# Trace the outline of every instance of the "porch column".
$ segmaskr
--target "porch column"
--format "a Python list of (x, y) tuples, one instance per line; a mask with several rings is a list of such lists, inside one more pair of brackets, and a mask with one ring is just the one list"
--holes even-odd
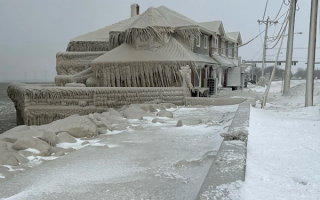
[(222, 87), (222, 77), (223, 69), (221, 68), (217, 69), (219, 70), (219, 74), (218, 81), (219, 85), (218, 83), (218, 87)]
[(217, 70), (213, 70), (213, 73), (211, 78), (217, 78)]

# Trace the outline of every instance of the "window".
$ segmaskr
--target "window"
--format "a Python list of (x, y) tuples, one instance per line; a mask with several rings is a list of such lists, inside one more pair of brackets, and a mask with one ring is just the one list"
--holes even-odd
[(225, 44), (225, 55), (228, 56), (228, 41), (226, 41)]
[(196, 39), (196, 46), (199, 47), (200, 47), (200, 36), (197, 36)]
[(221, 50), (218, 50), (218, 38), (214, 37), (212, 37), (212, 52), (218, 54), (218, 52)]
[(224, 55), (225, 55), (225, 42), (223, 41), (221, 41), (221, 54)]
[(238, 44), (234, 44), (236, 45), (234, 49), (234, 57), (237, 58), (238, 56), (238, 52), (237, 54), (238, 48)]
[(230, 43), (229, 46), (230, 47), (229, 51), (229, 55), (230, 57), (234, 57), (234, 43)]
[(208, 36), (205, 35), (204, 38), (204, 48), (207, 49), (208, 47)]
[(219, 40), (219, 53), (220, 55), (224, 54), (224, 48), (223, 50), (224, 44), (220, 38)]

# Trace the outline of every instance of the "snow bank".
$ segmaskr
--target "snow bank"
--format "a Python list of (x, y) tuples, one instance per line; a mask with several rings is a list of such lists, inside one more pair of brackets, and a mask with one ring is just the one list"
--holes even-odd
[(310, 108), (302, 108), (293, 112), (282, 113), (271, 111), (255, 109), (251, 109), (247, 157), (247, 161), (246, 180), (241, 188), (240, 199), (273, 199), (318, 199), (320, 196), (320, 163), (318, 158), (320, 158), (320, 151), (319, 147), (320, 141), (319, 133), (320, 127), (320, 122), (319, 107), (312, 107)]
[[(238, 181), (220, 186), (219, 190), (229, 192), (228, 198), (235, 200), (241, 199), (251, 200), (262, 199), (266, 200), (283, 199), (300, 199), (311, 200), (319, 199), (320, 195), (320, 161), (319, 163), (320, 153), (319, 145), (320, 143), (320, 112), (319, 108), (320, 102), (320, 83), (315, 82), (314, 95), (314, 107), (304, 107), (305, 93), (305, 80), (291, 81), (290, 94), (285, 96), (280, 93), (281, 89), (281, 82), (272, 82), (271, 93), (266, 109), (251, 108), (249, 132), (247, 148), (247, 162), (245, 182)], [(249, 89), (251, 90), (260, 91), (260, 87)]]

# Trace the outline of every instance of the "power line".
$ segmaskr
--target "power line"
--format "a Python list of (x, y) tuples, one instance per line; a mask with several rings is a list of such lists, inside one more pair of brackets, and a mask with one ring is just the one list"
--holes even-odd
[(272, 37), (274, 38), (276, 29), (277, 29), (277, 24), (275, 24), (273, 35)]
[(277, 43), (278, 43), (280, 39), (280, 35), (283, 35), (283, 30), (285, 22), (287, 22), (288, 18), (288, 16), (289, 10), (285, 13), (283, 13), (287, 15), (286, 16), (278, 33), (274, 40), (270, 40), (273, 42), (277, 39), (278, 39)]
[[(263, 41), (260, 33), (260, 39), (263, 46)], [(259, 32), (261, 32), (260, 25), (261, 24), (258, 24)]]
[[(295, 47), (292, 49), (308, 49), (308, 47)], [(319, 49), (320, 47), (316, 47), (316, 49)], [(286, 48), (280, 48), (283, 49), (288, 49)], [(268, 49), (269, 49), (269, 48), (268, 47)]]
[(260, 52), (263, 48), (263, 44), (258, 51), (256, 53), (251, 59), (252, 60), (258, 55), (260, 55), (258, 54), (262, 52)]
[(290, 0), (288, 0), (288, 3), (285, 2), (285, 0), (283, 0), (283, 3), (287, 6), (290, 4)]
[[(233, 47), (225, 48), (216, 48), (217, 50), (220, 49), (230, 49), (239, 48), (244, 46), (248, 44), (254, 40), (258, 37), (263, 33), (267, 30), (265, 30), (261, 32), (253, 38), (247, 42), (241, 45)], [(278, 20), (282, 18), (287, 12), (286, 12), (282, 14), (278, 19)], [(275, 24), (270, 24), (270, 26), (268, 28), (274, 25)]]
[[(258, 37), (263, 33), (267, 30), (265, 30), (261, 32), (253, 38), (247, 42), (241, 45), (232, 47), (222, 48), (214, 48), (218, 50), (221, 49), (233, 49), (242, 47), (248, 44), (254, 40)], [(270, 27), (274, 24), (272, 24), (268, 27)]]
[(263, 18), (262, 21), (263, 21), (265, 16), (268, 4), (268, 0), (266, 2)]
[(275, 18), (274, 17), (274, 21), (279, 15), (281, 11), (284, 4), (284, 2), (282, 2), (281, 6)]
[[(285, 34), (287, 23), (288, 25), (288, 19), (285, 27), (282, 32), (282, 37), (284, 37), (284, 32)], [(280, 40), (280, 36), (277, 42), (276, 42), (274, 46), (269, 49), (271, 49), (275, 48), (275, 47), (278, 43)], [(277, 35), (277, 37), (278, 37), (278, 36)]]
[[(291, 57), (294, 58), (303, 58), (307, 59), (307, 57)], [(267, 55), (270, 57), (274, 56), (276, 54), (272, 55)], [(286, 57), (284, 55), (282, 56), (278, 56), (281, 57)], [(320, 59), (320, 57), (318, 58), (314, 58), (316, 59)]]

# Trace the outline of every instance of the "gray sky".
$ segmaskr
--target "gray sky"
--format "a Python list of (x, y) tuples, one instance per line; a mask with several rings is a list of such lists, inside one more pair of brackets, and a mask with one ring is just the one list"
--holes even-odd
[[(259, 29), (257, 20), (262, 19), (266, 0), (199, 0), (195, 1), (175, 0), (164, 0), (160, 1), (148, 0), (116, 0), (112, 1), (108, 0), (58, 0), (54, 1), (44, 0), (0, 0), (0, 81), (7, 80), (23, 80), (26, 74), (27, 79), (33, 79), (35, 73), (37, 79), (44, 80), (46, 71), (46, 79), (53, 81), (56, 74), (55, 65), (56, 65), (55, 54), (60, 51), (65, 51), (68, 43), (71, 39), (87, 32), (93, 31), (119, 21), (130, 17), (130, 5), (137, 2), (140, 6), (140, 13), (144, 12), (148, 7), (152, 6), (156, 7), (163, 5), (180, 13), (198, 22), (222, 20), (226, 32), (240, 31), (244, 43), (251, 39), (259, 33)], [(299, 0), (298, 3), (300, 9), (296, 14), (296, 21), (295, 32), (303, 32), (303, 35), (295, 35), (294, 44), (295, 47), (308, 47), (309, 24), (311, 0)], [(239, 49), (239, 55), (246, 60), (251, 60), (252, 58), (262, 46), (261, 38), (259, 38)], [(292, 68), (294, 73), (298, 67), (305, 67), (305, 63), (307, 55), (307, 49), (295, 49), (293, 55), (294, 59), (301, 62)], [(273, 19), (276, 15), (281, 5), (282, 0), (269, 0), (269, 3), (266, 15)], [(272, 55), (276, 53), (276, 50), (268, 50), (266, 55)], [(269, 29), (269, 37), (273, 36), (274, 32), (274, 27)], [(285, 49), (283, 49), (280, 59), (285, 60)], [(288, 8), (288, 6), (283, 6), (281, 13), (284, 13)], [(320, 61), (320, 53), (316, 54), (317, 61)], [(281, 25), (276, 26), (275, 35), (277, 33)], [(262, 55), (262, 51), (254, 58), (257, 59)], [(259, 28), (263, 31), (265, 27), (263, 25)], [(317, 46), (319, 46), (319, 34), (317, 34), (318, 38)], [(286, 47), (286, 39), (283, 46)], [(274, 56), (268, 59), (274, 59)], [(284, 68), (284, 64), (280, 67)]]

